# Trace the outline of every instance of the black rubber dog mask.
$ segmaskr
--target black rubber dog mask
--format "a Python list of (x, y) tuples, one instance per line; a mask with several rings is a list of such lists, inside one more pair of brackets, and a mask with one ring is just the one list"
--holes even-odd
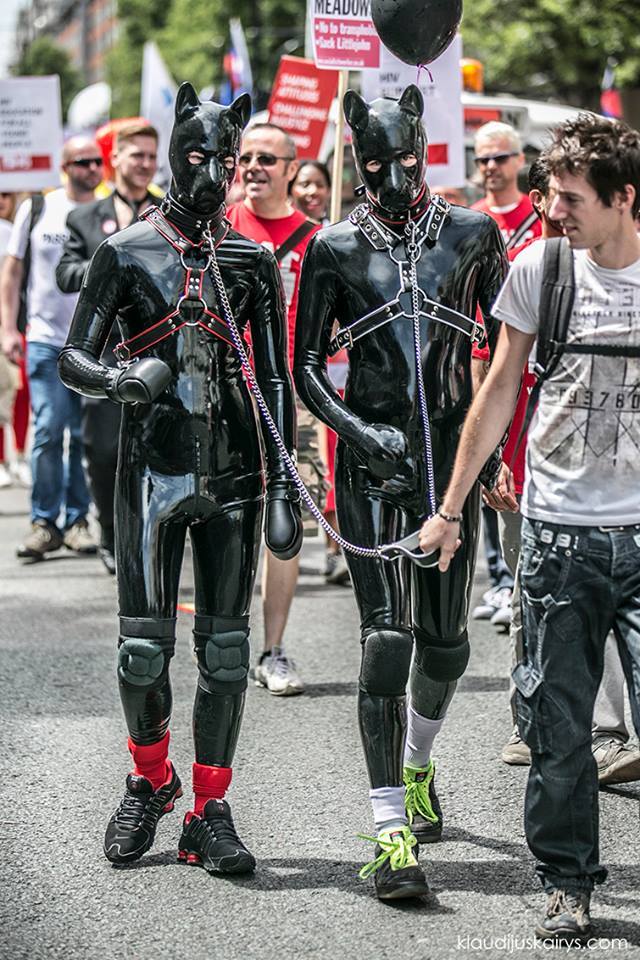
[(427, 139), (422, 121), (423, 97), (418, 87), (412, 84), (405, 89), (399, 100), (381, 98), (368, 103), (352, 89), (346, 92), (344, 99), (344, 112), (353, 134), (353, 150), (357, 169), (371, 199), (380, 207), (392, 214), (402, 214), (423, 194), (426, 163)]
[(180, 204), (202, 215), (214, 214), (224, 201), (229, 187), (235, 176), (241, 133), (250, 118), (251, 102), (249, 94), (242, 94), (228, 107), (209, 101), (201, 102), (191, 84), (185, 81), (178, 90), (175, 107), (175, 119), (170, 142), (169, 158), (173, 177), (172, 194)]

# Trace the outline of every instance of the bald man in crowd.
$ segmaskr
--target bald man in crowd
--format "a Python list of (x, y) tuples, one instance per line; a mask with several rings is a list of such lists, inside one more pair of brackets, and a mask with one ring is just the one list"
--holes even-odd
[[(17, 552), (19, 558), (36, 562), (64, 546), (78, 554), (95, 553), (97, 549), (88, 529), (87, 518), (90, 500), (82, 465), (81, 398), (62, 384), (57, 374), (57, 359), (66, 339), (78, 294), (63, 294), (58, 290), (55, 273), (67, 235), (66, 220), (71, 209), (94, 199), (94, 191), (102, 178), (102, 156), (97, 143), (88, 137), (73, 137), (65, 143), (62, 155), (62, 170), (66, 176), (64, 186), (42, 197), (38, 195), (25, 201), (18, 210), (0, 277), (0, 314), (2, 326), (2, 347), (9, 360), (17, 363), (22, 352), (22, 341), (17, 324), (26, 253), (30, 250), (27, 296), (27, 367), (33, 413), (31, 528)], [(66, 468), (64, 462), (64, 430), (69, 429), (70, 438)]]

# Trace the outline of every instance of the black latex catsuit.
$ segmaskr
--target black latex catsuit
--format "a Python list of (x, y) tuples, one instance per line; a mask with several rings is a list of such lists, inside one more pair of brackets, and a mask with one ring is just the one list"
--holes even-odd
[[(156, 394), (160, 377), (166, 384), (152, 402), (123, 402), (116, 496), (116, 552), (120, 610), (119, 685), (131, 741), (143, 745), (158, 742), (167, 730), (173, 704), (168, 669), (174, 649), (177, 593), (186, 532), (190, 534), (193, 553), (196, 610), (194, 636), (200, 676), (194, 707), (194, 736), (197, 763), (230, 767), (243, 710), (248, 668), (248, 618), (260, 541), (264, 480), (256, 414), (233, 345), (196, 324), (185, 325), (142, 352), (139, 361), (117, 372), (104, 366), (99, 359), (116, 317), (128, 351), (136, 349), (131, 339), (169, 315), (185, 290), (185, 266), (199, 270), (205, 263), (207, 242), (199, 247), (206, 229), (214, 236), (221, 274), (238, 327), (250, 331), (256, 375), (289, 450), (294, 447), (295, 417), (291, 382), (287, 367), (286, 314), (277, 264), (270, 252), (229, 229), (223, 218), (223, 200), (229, 180), (233, 178), (241, 130), (249, 115), (249, 97), (240, 98), (229, 108), (199, 102), (190, 85), (184, 84), (178, 95), (171, 147), (173, 185), (161, 211), (175, 233), (192, 241), (182, 255), (146, 220), (139, 221), (104, 242), (97, 250), (85, 279), (59, 370), (66, 385), (84, 394), (128, 401), (144, 388)], [(277, 452), (267, 436), (267, 538), (280, 556), (290, 556), (298, 547), (298, 507), (288, 499), (290, 488)], [(209, 272), (204, 273), (201, 295), (209, 310), (222, 317)], [(200, 307), (186, 304), (179, 320), (203, 318)]]
[[(323, 230), (312, 239), (303, 265), (298, 312), (294, 374), (298, 391), (305, 404), (339, 435), (336, 463), (337, 508), (341, 534), (355, 544), (369, 546), (391, 542), (417, 529), (429, 511), (423, 437), (418, 401), (412, 320), (401, 316), (358, 339), (349, 351), (349, 374), (343, 401), (327, 378), (326, 360), (336, 321), (342, 329), (398, 295), (399, 270), (386, 250), (375, 250), (359, 226), (347, 219)], [(479, 503), (477, 490), (466, 502), (462, 527), (463, 542), (446, 574), (405, 562), (347, 556), (360, 612), (363, 650), (359, 690), (359, 720), (372, 787), (401, 785), (406, 692), (415, 640), (415, 653), (410, 682), (411, 703), (419, 714), (435, 720), (443, 716), (469, 655), (466, 624), (475, 553)], [(369, 105), (351, 91), (345, 99), (345, 112), (352, 128), (357, 167), (367, 187), (368, 208), (401, 236), (408, 217), (419, 219), (429, 204), (422, 161), (426, 146), (421, 122), (422, 98), (416, 87), (409, 87), (399, 102), (380, 99)], [(486, 321), (507, 267), (503, 244), (495, 223), (484, 214), (453, 206), (435, 244), (426, 239), (417, 266), (419, 286), (434, 300), (474, 319), (478, 304)], [(471, 400), (470, 338), (453, 328), (421, 315), (422, 366), (428, 404), (437, 504), (441, 501), (452, 468), (461, 427)], [(381, 169), (371, 172), (366, 163), (378, 161)]]

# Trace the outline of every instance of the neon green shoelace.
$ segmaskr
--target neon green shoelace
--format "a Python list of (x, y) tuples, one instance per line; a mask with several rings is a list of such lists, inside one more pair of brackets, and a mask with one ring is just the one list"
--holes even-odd
[[(429, 795), (429, 788), (435, 772), (434, 761), (430, 761), (428, 767), (422, 770), (405, 766), (404, 775), (404, 781), (406, 790), (405, 797), (405, 805), (410, 825), (417, 812), (432, 823), (438, 823), (438, 817), (433, 809)], [(422, 773), (426, 769), (427, 775), (422, 781), (415, 780), (416, 773)]]
[(397, 870), (412, 866), (417, 866), (417, 862), (412, 852), (412, 848), (418, 843), (408, 827), (404, 826), (400, 829), (381, 833), (378, 837), (358, 834), (358, 838), (376, 843), (380, 846), (381, 852), (373, 861), (363, 866), (359, 872), (359, 877), (364, 880), (368, 878), (380, 868), (388, 858), (392, 870)]

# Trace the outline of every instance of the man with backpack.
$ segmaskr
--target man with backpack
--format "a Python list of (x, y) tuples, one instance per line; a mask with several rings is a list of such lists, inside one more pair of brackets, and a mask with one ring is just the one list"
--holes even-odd
[(585, 114), (558, 127), (548, 153), (551, 176), (549, 217), (561, 224), (565, 238), (532, 245), (514, 263), (492, 312), (503, 324), (493, 365), (467, 416), (451, 479), (438, 514), (423, 525), (419, 544), (425, 552), (440, 548), (440, 570), (445, 571), (459, 545), (459, 514), (481, 467), (512, 417), (525, 361), (537, 336), (536, 382), (524, 425), (530, 423), (522, 514), (521, 584), (523, 611), (523, 658), (514, 671), (519, 732), (531, 749), (531, 766), (525, 802), (525, 832), (549, 900), (535, 931), (541, 937), (580, 942), (591, 936), (589, 910), (591, 889), (607, 877), (599, 861), (597, 765), (590, 745), (593, 707), (602, 674), (606, 636), (614, 629), (628, 683), (634, 727), (640, 731), (640, 489), (637, 466), (640, 441), (640, 245), (635, 222), (640, 206), (640, 135), (623, 122)]

